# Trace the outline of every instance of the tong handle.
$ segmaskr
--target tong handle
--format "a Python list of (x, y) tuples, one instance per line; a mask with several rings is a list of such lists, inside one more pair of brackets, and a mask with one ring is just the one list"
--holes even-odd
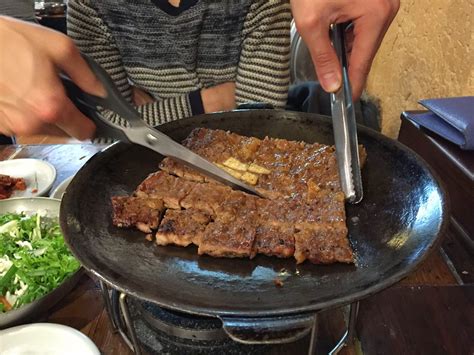
[(331, 34), (332, 42), (340, 62), (342, 71), (342, 87), (335, 93), (331, 94), (331, 102), (335, 143), (342, 189), (344, 191), (347, 201), (354, 204), (360, 202), (363, 197), (363, 191), (359, 155), (357, 132), (357, 127), (352, 99), (352, 91), (349, 79), (345, 40), (345, 32), (346, 24), (337, 24), (332, 25)]

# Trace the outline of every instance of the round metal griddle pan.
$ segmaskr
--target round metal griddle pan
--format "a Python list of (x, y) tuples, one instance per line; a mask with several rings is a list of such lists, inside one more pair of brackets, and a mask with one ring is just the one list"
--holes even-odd
[[(312, 311), (348, 303), (363, 298), (396, 282), (412, 271), (435, 245), (437, 239), (446, 225), (447, 213), (446, 199), (443, 190), (424, 161), (404, 146), (371, 130), (359, 126), (359, 140), (367, 149), (368, 159), (363, 172), (365, 198), (359, 205), (346, 207), (350, 239), (356, 255), (357, 265), (336, 265), (322, 266), (306, 263), (297, 266), (293, 259), (282, 259), (259, 256), (252, 260), (215, 258), (197, 255), (196, 247), (161, 247), (146, 241), (140, 232), (116, 228), (112, 225), (110, 196), (131, 194), (139, 183), (150, 173), (156, 171), (162, 156), (139, 146), (122, 144), (115, 144), (94, 156), (77, 174), (67, 189), (62, 201), (60, 217), (61, 224), (67, 243), (85, 268), (115, 288), (128, 294), (157, 303), (168, 308), (201, 315), (254, 317), (283, 315)], [(196, 127), (218, 128), (261, 138), (267, 136), (332, 144), (332, 131), (330, 119), (321, 116), (270, 110), (251, 110), (198, 116), (161, 125), (160, 130), (180, 142)], [(277, 276), (283, 281), (283, 287), (276, 287), (274, 281)]]

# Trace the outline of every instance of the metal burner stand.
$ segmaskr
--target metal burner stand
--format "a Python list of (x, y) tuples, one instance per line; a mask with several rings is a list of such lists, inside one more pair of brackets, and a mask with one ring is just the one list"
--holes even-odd
[[(106, 309), (114, 331), (119, 333), (129, 348), (137, 355), (142, 355), (141, 349), (130, 312), (127, 300), (127, 294), (109, 288), (105, 282), (99, 281)], [(329, 355), (336, 355), (344, 346), (353, 344), (355, 333), (355, 328), (359, 306), (359, 301), (349, 304), (349, 312), (346, 330), (337, 344), (329, 353)], [(318, 319), (317, 312), (314, 316), (314, 321), (311, 330), (311, 337), (307, 355), (315, 355), (316, 349), (316, 339), (318, 327)], [(222, 339), (222, 333), (210, 331), (204, 331), (202, 334), (202, 340), (210, 340), (208, 336), (215, 336)], [(176, 334), (170, 329), (162, 329), (168, 331), (175, 336), (181, 336), (188, 337), (185, 333)]]

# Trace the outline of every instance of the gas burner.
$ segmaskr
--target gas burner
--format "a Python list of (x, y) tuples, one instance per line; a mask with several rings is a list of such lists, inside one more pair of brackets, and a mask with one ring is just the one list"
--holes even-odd
[(164, 353), (190, 355), (225, 354), (235, 355), (246, 354), (271, 354), (267, 346), (246, 345), (233, 342), (222, 329), (222, 324), (217, 318), (195, 317), (189, 315), (163, 309), (153, 304), (129, 298), (128, 303), (138, 340), (146, 351), (151, 354), (160, 354)]
[[(290, 343), (277, 344), (249, 345), (231, 339), (224, 330), (221, 320), (217, 318), (193, 315), (163, 308), (153, 303), (144, 301), (110, 289), (102, 282), (100, 284), (108, 314), (112, 324), (135, 354), (172, 354), (186, 355), (223, 354), (236, 355), (273, 354), (314, 353), (317, 325), (313, 326), (310, 333)], [(351, 339), (356, 317), (357, 307), (351, 307), (349, 322), (349, 329), (331, 353), (335, 354)]]
[(184, 313), (168, 310), (160, 307), (152, 303), (136, 300), (132, 300), (131, 302), (145, 322), (153, 329), (166, 333), (167, 335), (183, 339), (202, 341), (226, 340), (228, 337), (222, 328), (222, 322), (216, 318), (195, 316)]

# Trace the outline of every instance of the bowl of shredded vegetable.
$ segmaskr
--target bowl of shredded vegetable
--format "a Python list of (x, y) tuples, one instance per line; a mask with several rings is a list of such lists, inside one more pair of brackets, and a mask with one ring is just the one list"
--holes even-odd
[(32, 198), (16, 198), (0, 201), (0, 329), (28, 322), (39, 316), (44, 314), (73, 288), (83, 273), (79, 263), (72, 254), (65, 243), (58, 221), (59, 217), (60, 200), (40, 197)]

